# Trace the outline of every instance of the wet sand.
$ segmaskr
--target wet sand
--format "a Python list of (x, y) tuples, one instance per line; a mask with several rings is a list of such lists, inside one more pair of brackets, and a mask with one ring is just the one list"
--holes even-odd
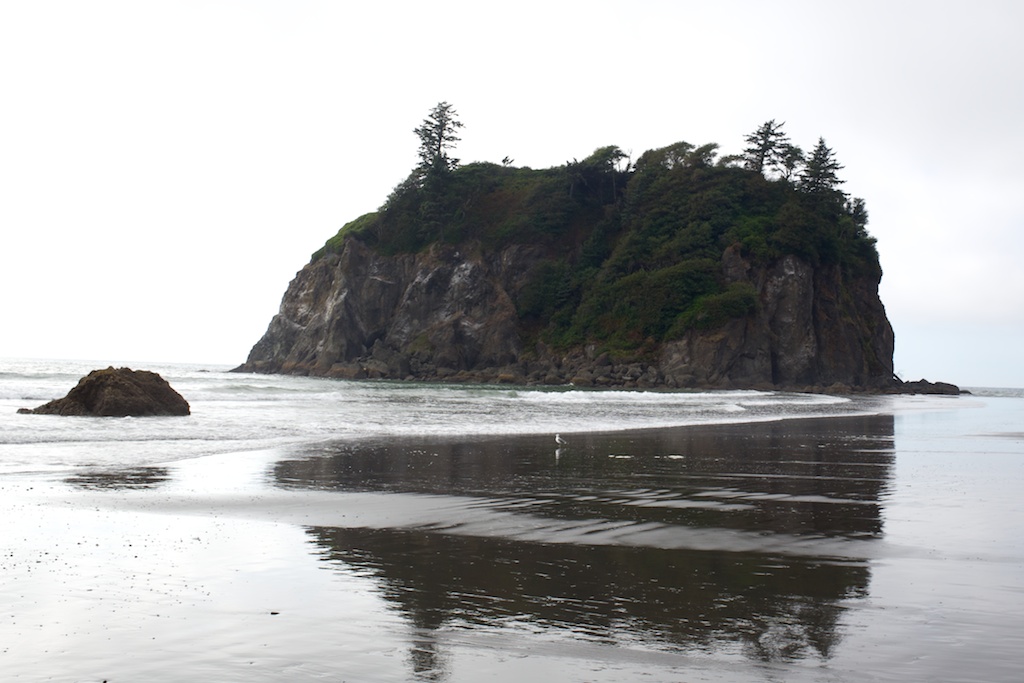
[(184, 680), (519, 681), (526, 677), (573, 681), (855, 681), (872, 680), (1017, 681), (1024, 661), (1024, 448), (1020, 436), (1020, 400), (989, 399), (938, 411), (573, 436), (558, 450), (551, 436), (368, 441), (214, 456), (151, 467), (13, 476), (0, 480), (0, 644), (0, 670), (13, 680)]

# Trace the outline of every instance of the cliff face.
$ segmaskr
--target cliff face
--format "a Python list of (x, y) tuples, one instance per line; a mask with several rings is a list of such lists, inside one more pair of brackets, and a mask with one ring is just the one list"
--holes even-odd
[(319, 250), (288, 287), (279, 312), (240, 370), (339, 377), (686, 388), (890, 389), (897, 385), (892, 372), (893, 334), (877, 292), (881, 271), (864, 204), (831, 187), (813, 187), (732, 165), (710, 163), (713, 146), (676, 145), (643, 153), (635, 165), (618, 163), (625, 156), (614, 147), (602, 148), (586, 159), (543, 171), (482, 162), (411, 177), (394, 191), (382, 207), (347, 224)]
[(326, 255), (303, 268), (288, 287), (279, 312), (240, 370), (340, 377), (439, 378), (461, 371), (483, 371), (517, 363), (522, 351), (515, 306), (509, 294), (522, 287), (522, 278), (537, 258), (527, 247), (511, 246), (490, 258), (462, 253), (453, 248), (436, 247), (422, 253), (387, 256), (379, 254), (356, 239), (348, 239), (339, 253)]
[(739, 388), (803, 388), (837, 385), (866, 389), (892, 386), (893, 333), (878, 295), (878, 270), (851, 276), (839, 265), (813, 265), (791, 253), (761, 265), (745, 256), (734, 246), (722, 254), (720, 279), (726, 283), (747, 283), (757, 295), (754, 311), (709, 329), (689, 329), (681, 337), (632, 353), (604, 354), (596, 344), (586, 343), (557, 351), (535, 339), (517, 313), (516, 301), (546, 257), (541, 247), (513, 244), (490, 252), (468, 243), (459, 247), (436, 244), (416, 253), (385, 255), (351, 236), (335, 251), (314, 260), (296, 275), (265, 335), (252, 350), (241, 371), (313, 375), (354, 379), (376, 378), (562, 384), (570, 382), (584, 386)]
[(682, 341), (667, 343), (660, 357), (660, 371), (677, 386), (826, 387), (836, 384), (859, 388), (884, 388), (892, 385), (894, 335), (878, 295), (878, 280), (867, 276), (848, 278), (837, 265), (813, 268), (795, 255), (788, 255), (766, 267), (753, 268), (732, 249), (724, 254), (726, 277), (751, 281), (758, 294), (758, 310), (753, 316), (728, 322), (717, 331), (689, 333)]

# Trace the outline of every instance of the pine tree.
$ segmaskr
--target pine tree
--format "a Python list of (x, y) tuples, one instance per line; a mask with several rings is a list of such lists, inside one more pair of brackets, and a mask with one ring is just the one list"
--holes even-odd
[(801, 172), (799, 186), (801, 190), (810, 194), (823, 195), (838, 192), (838, 186), (845, 181), (838, 178), (837, 172), (844, 168), (835, 159), (833, 151), (825, 143), (824, 138), (819, 138), (818, 142), (807, 161), (805, 166)]
[(457, 118), (457, 114), (452, 105), (446, 102), (440, 102), (432, 109), (422, 125), (414, 130), (420, 141), (419, 155), (420, 161), (416, 171), (421, 181), (431, 175), (444, 175), (458, 167), (459, 159), (451, 157), (447, 154), (460, 139), (455, 133), (464, 126)]
[(743, 152), (743, 157), (747, 168), (763, 174), (770, 169), (783, 169), (785, 149), (790, 146), (788, 137), (782, 132), (783, 122), (776, 123), (773, 119), (764, 123), (753, 133), (745, 136), (744, 140), (748, 146)]

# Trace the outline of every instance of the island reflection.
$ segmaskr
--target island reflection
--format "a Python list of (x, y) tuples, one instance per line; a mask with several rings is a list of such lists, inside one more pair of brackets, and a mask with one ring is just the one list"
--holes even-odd
[(551, 628), (573, 637), (608, 643), (637, 643), (664, 650), (737, 650), (764, 662), (830, 656), (841, 639), (844, 601), (866, 596), (871, 573), (865, 549), (883, 534), (882, 510), (894, 457), (893, 416), (870, 416), (609, 434), (574, 435), (557, 455), (551, 437), (514, 437), (334, 445), (276, 465), (274, 476), (281, 487), (444, 495), (510, 515), (511, 529), (520, 514), (551, 521), (525, 539), (512, 532), (492, 535), (434, 527), (357, 528), (311, 527), (307, 531), (334, 567), (376, 577), (387, 600), (406, 617), (419, 635), (412, 651), (415, 672), (443, 671), (443, 654), (434, 651), (428, 634), (443, 629)]

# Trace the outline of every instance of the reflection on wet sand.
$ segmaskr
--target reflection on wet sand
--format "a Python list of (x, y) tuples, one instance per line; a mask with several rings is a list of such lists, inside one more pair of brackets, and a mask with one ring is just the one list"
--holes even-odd
[(565, 629), (577, 637), (609, 643), (641, 642), (670, 648), (717, 645), (722, 641), (738, 641), (749, 654), (768, 661), (815, 654), (827, 658), (837, 637), (835, 629), (841, 610), (839, 601), (866, 592), (869, 573), (865, 563), (841, 563), (745, 553), (726, 553), (613, 546), (530, 544), (503, 540), (423, 533), (413, 530), (366, 530), (317, 527), (308, 530), (332, 561), (370, 571), (379, 578), (385, 595), (420, 632), (442, 628), (499, 627), (505, 624), (529, 622), (532, 627)]
[(883, 533), (881, 512), (893, 464), (893, 417), (873, 416), (614, 434), (573, 435), (557, 455), (548, 436), (449, 442), (407, 440), (366, 444), (337, 444), (276, 465), (274, 477), (285, 488), (444, 495), (464, 507), (502, 513), (454, 524), (372, 528), (308, 527), (308, 532), (333, 566), (377, 577), (384, 595), (416, 630), (411, 659), (420, 678), (443, 677), (443, 658), (430, 634), (443, 629), (550, 629), (603, 643), (638, 643), (670, 651), (737, 649), (762, 662), (829, 657), (840, 639), (844, 601), (868, 594), (871, 547)]
[(91, 470), (73, 475), (63, 480), (68, 484), (80, 488), (94, 490), (150, 489), (158, 487), (170, 479), (170, 473), (167, 467), (146, 466), (107, 470)]

